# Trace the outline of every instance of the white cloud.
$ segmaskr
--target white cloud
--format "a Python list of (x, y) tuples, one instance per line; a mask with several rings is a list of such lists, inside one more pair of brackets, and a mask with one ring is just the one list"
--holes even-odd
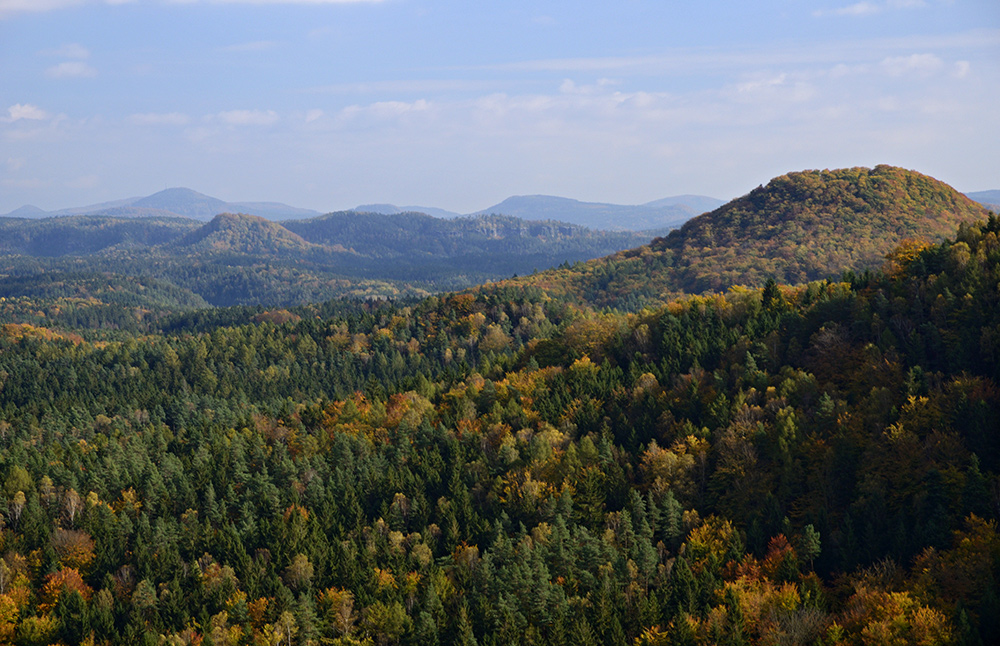
[(83, 4), (87, 0), (0, 0), (0, 17), (20, 13), (49, 11)]
[(837, 79), (856, 75), (866, 73), (869, 71), (869, 66), (864, 64), (856, 65), (849, 65), (842, 63), (836, 65), (830, 70), (828, 74), (830, 78)]
[(907, 56), (889, 57), (884, 59), (880, 64), (881, 69), (891, 76), (901, 76), (909, 74), (914, 74), (925, 76), (932, 74), (943, 67), (942, 59), (933, 54), (914, 54)]
[[(120, 5), (133, 3), (138, 0), (0, 0), (0, 19), (13, 15), (24, 13), (34, 13), (58, 10), (86, 4), (95, 4)], [(248, 4), (259, 5), (282, 4), (318, 5), (327, 4), (346, 4), (377, 3), (383, 0), (166, 0), (174, 4), (196, 4), (200, 3), (223, 4)]]
[(784, 85), (788, 77), (785, 73), (775, 76), (765, 77), (744, 82), (737, 85), (737, 91), (741, 93), (750, 93), (769, 88)]
[(246, 126), (244, 125), (257, 126), (272, 125), (278, 121), (279, 117), (277, 113), (273, 111), (249, 110), (232, 110), (218, 113), (217, 118), (228, 125), (237, 126)]
[(21, 120), (43, 120), (48, 118), (48, 114), (43, 110), (31, 104), (16, 104), (8, 107), (8, 118), (2, 120), (9, 123)]
[(311, 123), (318, 120), (324, 116), (324, 111), (320, 109), (311, 109), (306, 113), (305, 118), (305, 123)]
[(22, 158), (9, 157), (6, 162), (6, 166), (10, 172), (16, 172), (25, 166), (26, 160)]
[(171, 113), (143, 113), (130, 115), (128, 118), (129, 123), (140, 126), (183, 126), (190, 123), (190, 117), (182, 113), (175, 112)]
[(965, 78), (969, 74), (971, 67), (970, 61), (960, 60), (962, 61), (957, 61), (954, 65), (953, 73), (952, 73), (955, 78)]
[(559, 85), (559, 91), (564, 94), (592, 95), (605, 92), (608, 88), (619, 84), (611, 79), (603, 78), (598, 80), (595, 84), (580, 85), (570, 79), (566, 79)]
[(97, 75), (96, 69), (81, 61), (67, 61), (46, 69), (46, 76), (56, 79), (69, 78), (91, 78)]

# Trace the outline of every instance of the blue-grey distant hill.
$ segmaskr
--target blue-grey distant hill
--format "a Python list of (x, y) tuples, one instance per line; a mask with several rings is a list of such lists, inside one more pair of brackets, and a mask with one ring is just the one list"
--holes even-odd
[(220, 213), (231, 212), (245, 213), (273, 220), (302, 219), (321, 215), (318, 211), (300, 208), (273, 202), (228, 202), (185, 188), (170, 188), (146, 197), (136, 197), (79, 207), (73, 207), (50, 212), (28, 205), (10, 212), (4, 217), (37, 218), (82, 215), (105, 215), (117, 217), (160, 217), (179, 216), (206, 221), (210, 220)]
[[(470, 214), (462, 214), (436, 207), (422, 206), (400, 206), (380, 203), (360, 205), (350, 212), (389, 215), (408, 213), (421, 213), (440, 219), (485, 215), (507, 215), (527, 220), (553, 220), (605, 231), (640, 231), (660, 233), (667, 229), (678, 227), (690, 218), (718, 207), (724, 201), (705, 196), (687, 195), (669, 197), (639, 205), (624, 205), (584, 202), (567, 198), (541, 195), (511, 197), (495, 205)], [(49, 212), (27, 204), (9, 213), (4, 217), (34, 219), (50, 217), (85, 215), (106, 215), (120, 218), (173, 217), (179, 216), (207, 222), (220, 213), (244, 213), (275, 221), (306, 219), (322, 215), (316, 211), (273, 202), (229, 202), (186, 188), (170, 188), (145, 197), (135, 197)]]
[(3, 217), (14, 218), (32, 219), (49, 216), (48, 212), (32, 205), (25, 205), (7, 214)]
[(967, 197), (979, 203), (996, 212), (1000, 212), (1000, 190), (988, 190), (984, 191), (972, 192), (965, 194)]
[(680, 196), (667, 198), (640, 205), (623, 205), (583, 202), (573, 199), (542, 195), (510, 197), (500, 203), (471, 215), (492, 214), (504, 214), (526, 219), (563, 221), (595, 229), (618, 231), (647, 231), (678, 227), (692, 217), (721, 206), (724, 202), (714, 198), (702, 196)]
[[(582, 202), (574, 199), (543, 195), (513, 196), (495, 205), (466, 215), (470, 216), (489, 215), (508, 215), (528, 220), (551, 220), (579, 225), (598, 230), (621, 231), (653, 231), (675, 228), (692, 217), (719, 207), (724, 202), (715, 198), (695, 195), (685, 195), (670, 197), (639, 205), (624, 205)], [(390, 204), (367, 204), (356, 207), (353, 211), (391, 215), (410, 212), (424, 213), (435, 217), (450, 219), (463, 216), (457, 213), (433, 207), (413, 206), (400, 207)]]

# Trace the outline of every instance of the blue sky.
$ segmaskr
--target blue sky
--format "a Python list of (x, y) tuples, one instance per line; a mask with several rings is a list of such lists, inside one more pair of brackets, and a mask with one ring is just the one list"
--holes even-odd
[(469, 213), (515, 194), (553, 194), (584, 200), (636, 204), (683, 192), (733, 198), (782, 173), (800, 169), (895, 164), (930, 174), (964, 191), (1000, 188), (1000, 7), (996, 0), (766, 0), (761, 2), (587, 1), (448, 2), (427, 0), (0, 0), (0, 214), (27, 203), (49, 210), (151, 193), (181, 185), (230, 201), (269, 200), (328, 211), (374, 202), (434, 206)]

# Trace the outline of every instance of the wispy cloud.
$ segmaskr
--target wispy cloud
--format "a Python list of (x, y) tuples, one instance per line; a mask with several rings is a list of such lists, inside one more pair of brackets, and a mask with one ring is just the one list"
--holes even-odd
[(200, 1), (216, 4), (249, 4), (258, 5), (281, 4), (317, 5), (332, 4), (351, 4), (378, 3), (383, 0), (173, 0), (186, 3), (196, 3)]
[(494, 81), (451, 79), (418, 79), (414, 80), (397, 80), (334, 84), (308, 88), (303, 92), (322, 94), (431, 94), (453, 92), (485, 91), (494, 90), (503, 85), (504, 81)]
[(380, 0), (179, 0), (182, 2), (197, 2), (202, 1), (214, 4), (247, 4), (258, 5), (281, 4), (288, 5), (292, 4), (307, 5), (342, 4), (352, 4), (375, 3), (383, 2)]
[[(68, 8), (88, 4), (99, 4), (116, 5), (131, 4), (140, 0), (0, 0), (0, 19), (17, 14), (45, 12)], [(261, 5), (323, 5), (346, 4), (379, 3), (383, 0), (163, 0), (172, 4), (238, 4)]]
[(913, 54), (908, 56), (888, 57), (881, 61), (880, 66), (883, 71), (892, 76), (901, 76), (909, 74), (924, 76), (934, 73), (941, 69), (944, 65), (943, 61), (937, 56), (933, 54)]
[(817, 17), (832, 16), (850, 16), (859, 17), (875, 15), (894, 9), (909, 9), (927, 6), (925, 0), (889, 0), (877, 3), (864, 0), (849, 5), (832, 9), (822, 9), (814, 11), (813, 15)]
[(11, 123), (21, 120), (42, 120), (47, 119), (49, 115), (45, 111), (38, 107), (30, 104), (16, 104), (8, 107), (8, 117), (3, 119), (4, 122)]
[(271, 125), (279, 121), (279, 116), (275, 111), (247, 110), (233, 110), (221, 112), (214, 116), (219, 120), (227, 125), (236, 126), (262, 126)]
[(67, 61), (48, 68), (45, 73), (49, 78), (57, 79), (72, 78), (91, 78), (97, 76), (97, 70), (91, 66), (81, 61)]
[(868, 2), (859, 2), (857, 3), (836, 9), (829, 12), (834, 15), (859, 16), (863, 16), (881, 13), (884, 7), (882, 5), (878, 5)]
[(83, 4), (88, 0), (0, 0), (0, 18), (10, 15), (21, 13), (36, 12), (44, 12)]

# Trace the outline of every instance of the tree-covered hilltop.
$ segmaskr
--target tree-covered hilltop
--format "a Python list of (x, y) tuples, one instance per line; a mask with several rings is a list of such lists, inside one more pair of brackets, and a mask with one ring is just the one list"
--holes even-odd
[(0, 639), (19, 644), (601, 644), (988, 644), (1000, 631), (1000, 534), (1000, 292), (1000, 220), (990, 217), (941, 244), (898, 246), (879, 271), (793, 287), (776, 284), (678, 300), (633, 314), (600, 311), (552, 297), (539, 288), (504, 287), (402, 303), (331, 303), (285, 309), (244, 308), (183, 313), (164, 322), (160, 331), (92, 342), (66, 329), (19, 323), (0, 327), (0, 555)]
[(254, 215), (223, 213), (214, 217), (210, 222), (167, 245), (163, 252), (194, 254), (199, 252), (218, 253), (230, 253), (265, 256), (279, 256), (283, 255), (293, 257), (311, 252), (321, 250), (279, 224)]
[(858, 271), (879, 266), (886, 254), (906, 238), (937, 242), (953, 234), (959, 225), (986, 218), (987, 210), (940, 181), (915, 172), (888, 166), (878, 166), (873, 169), (855, 168), (830, 171), (805, 171), (786, 174), (709, 213), (691, 219), (681, 227), (645, 246), (574, 266), (571, 271), (545, 274), (520, 281), (566, 292), (592, 303), (636, 308), (646, 303), (657, 303), (684, 293), (722, 292), (732, 285), (761, 286), (769, 277), (789, 285), (839, 276), (846, 268)]

